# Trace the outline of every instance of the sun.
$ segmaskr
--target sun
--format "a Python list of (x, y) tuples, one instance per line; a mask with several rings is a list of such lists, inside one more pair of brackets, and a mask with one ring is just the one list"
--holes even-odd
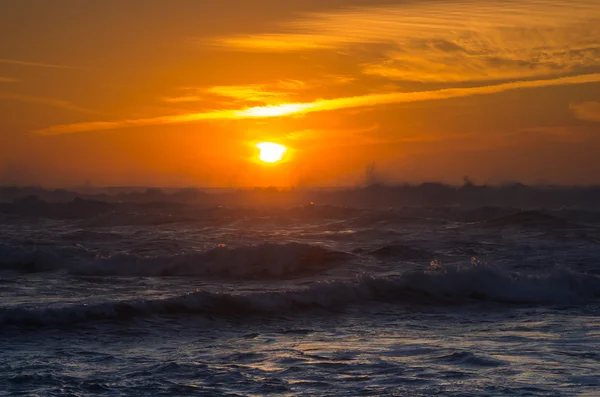
[(280, 161), (288, 150), (285, 146), (275, 143), (271, 142), (262, 142), (255, 145), (260, 151), (258, 158), (262, 161), (268, 163), (274, 163)]

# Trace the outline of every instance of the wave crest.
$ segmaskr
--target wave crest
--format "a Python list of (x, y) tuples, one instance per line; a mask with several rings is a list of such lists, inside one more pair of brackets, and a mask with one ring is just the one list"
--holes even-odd
[(116, 255), (105, 259), (99, 259), (70, 270), (71, 274), (88, 275), (153, 276), (199, 276), (246, 279), (275, 278), (311, 274), (328, 269), (343, 260), (352, 257), (348, 254), (330, 250), (317, 246), (296, 243), (280, 244), (265, 243), (261, 245), (234, 248), (218, 247), (206, 252), (182, 254), (173, 256), (144, 258), (129, 254)]
[(351, 254), (331, 250), (318, 246), (296, 243), (280, 244), (267, 243), (260, 245), (234, 248), (218, 247), (207, 251), (150, 257), (127, 253), (98, 258), (83, 248), (78, 248), (54, 250), (0, 245), (0, 268), (26, 273), (56, 270), (65, 270), (71, 274), (91, 276), (196, 276), (245, 279), (280, 278), (317, 273), (329, 269), (344, 260), (352, 258)]
[(228, 292), (220, 293), (200, 291), (172, 298), (141, 301), (129, 301), (111, 302), (92, 305), (80, 304), (58, 308), (36, 309), (11, 308), (0, 309), (0, 325), (20, 325), (33, 326), (66, 324), (97, 320), (128, 320), (136, 317), (157, 315), (174, 316), (181, 314), (195, 314), (224, 317), (233, 316), (240, 318), (256, 315), (310, 312), (314, 314), (320, 309), (328, 312), (338, 310), (352, 304), (362, 305), (377, 304), (382, 302), (411, 305), (452, 305), (476, 302), (491, 302), (501, 304), (551, 304), (568, 305), (592, 302), (600, 298), (600, 277), (561, 270), (556, 270), (544, 275), (533, 275), (511, 274), (486, 266), (473, 266), (463, 269), (443, 269), (435, 272), (425, 271), (407, 273), (398, 277), (378, 278), (366, 275), (352, 281), (340, 281), (318, 282), (307, 288), (267, 292), (241, 293)]

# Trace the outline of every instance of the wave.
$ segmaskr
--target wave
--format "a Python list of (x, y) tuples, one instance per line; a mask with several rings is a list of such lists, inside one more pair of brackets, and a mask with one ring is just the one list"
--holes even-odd
[(531, 211), (523, 211), (516, 213), (485, 221), (487, 225), (498, 227), (504, 227), (513, 226), (531, 228), (556, 229), (577, 228), (581, 228), (582, 227), (566, 219), (540, 211), (529, 210)]
[(280, 244), (265, 243), (261, 245), (233, 248), (219, 247), (203, 252), (199, 252), (150, 257), (127, 253), (103, 257), (96, 256), (84, 248), (78, 248), (55, 250), (6, 246), (0, 244), (0, 268), (25, 273), (64, 270), (71, 274), (89, 276), (189, 276), (243, 279), (280, 278), (312, 274), (326, 270), (345, 260), (351, 259), (353, 255), (312, 245), (296, 243)]
[(64, 233), (59, 235), (62, 240), (69, 241), (76, 243), (82, 241), (87, 241), (91, 240), (105, 242), (113, 242), (122, 241), (123, 235), (118, 233), (110, 232), (103, 232), (90, 230), (80, 229), (73, 231)]
[(370, 252), (369, 254), (379, 259), (391, 259), (403, 261), (429, 261), (435, 258), (435, 254), (433, 254), (424, 250), (399, 244), (392, 244), (390, 245), (386, 245)]
[(218, 293), (201, 291), (166, 299), (110, 302), (98, 304), (81, 304), (57, 308), (35, 309), (11, 308), (0, 309), (0, 325), (34, 326), (59, 325), (99, 320), (120, 321), (149, 316), (173, 316), (194, 314), (215, 317), (233, 317), (237, 319), (260, 316), (310, 313), (314, 315), (342, 310), (349, 305), (376, 305), (382, 302), (411, 305), (457, 305), (478, 302), (492, 302), (498, 304), (574, 305), (593, 302), (600, 298), (600, 277), (556, 269), (544, 275), (509, 274), (493, 267), (477, 265), (462, 269), (458, 268), (406, 273), (402, 276), (382, 278), (365, 275), (351, 281), (317, 282), (306, 288), (266, 292), (242, 293), (228, 292)]
[(465, 366), (482, 367), (497, 367), (507, 365), (507, 363), (501, 360), (498, 360), (488, 356), (481, 355), (477, 355), (470, 352), (456, 352), (451, 354), (440, 357), (439, 360), (448, 364), (453, 365)]
[(218, 247), (206, 252), (185, 254), (161, 257), (149, 257), (145, 258), (130, 254), (117, 255), (104, 259), (97, 259), (68, 270), (72, 274), (87, 275), (150, 276), (197, 276), (244, 279), (278, 278), (317, 273), (327, 269), (342, 261), (351, 257), (349, 254), (330, 250), (321, 247), (298, 243), (280, 244), (265, 243), (261, 245), (235, 248)]
[(0, 244), (0, 270), (5, 270), (23, 273), (31, 273), (44, 272), (63, 269), (70, 261), (93, 257), (95, 254), (80, 246), (65, 248), (51, 248), (40, 246), (16, 246), (4, 244)]
[(93, 216), (83, 220), (80, 225), (87, 228), (94, 227), (103, 227), (136, 226), (158, 226), (178, 223), (191, 222), (196, 220), (190, 216), (165, 212), (154, 213), (133, 211), (129, 212), (115, 212), (105, 213)]
[(114, 206), (107, 202), (92, 200), (87, 200), (76, 197), (72, 201), (64, 203), (51, 203), (43, 200), (36, 196), (27, 196), (10, 203), (4, 203), (0, 204), (0, 212), (22, 216), (32, 217), (62, 218), (66, 219), (91, 217), (100, 214), (114, 211)]
[(433, 182), (416, 185), (386, 185), (376, 184), (361, 188), (328, 189), (316, 188), (297, 188), (280, 190), (273, 188), (235, 189), (185, 189), (179, 190), (150, 188), (142, 189), (131, 188), (85, 189), (81, 191), (70, 191), (62, 189), (50, 190), (37, 187), (0, 186), (0, 201), (8, 202), (34, 196), (50, 202), (65, 202), (77, 199), (115, 203), (152, 203), (163, 202), (246, 207), (250, 205), (256, 205), (272, 207), (292, 207), (312, 202), (322, 205), (345, 206), (359, 208), (382, 208), (410, 206), (423, 207), (457, 206), (470, 207), (492, 206), (528, 208), (554, 208), (579, 206), (598, 209), (600, 194), (600, 186), (563, 187), (559, 186), (529, 186), (517, 183), (494, 186), (486, 186), (476, 185), (467, 179), (463, 186), (451, 186)]

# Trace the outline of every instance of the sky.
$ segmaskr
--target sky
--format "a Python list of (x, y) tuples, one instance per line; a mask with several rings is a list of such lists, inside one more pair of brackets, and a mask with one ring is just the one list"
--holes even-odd
[[(328, 0), (127, 0), (82, 1), (76, 0), (0, 0), (0, 184), (58, 186), (347, 186), (365, 182), (365, 170), (374, 169), (382, 183), (459, 182), (466, 176), (477, 183), (497, 184), (511, 182), (576, 185), (600, 183), (600, 7), (596, 0)], [(282, 162), (269, 164), (260, 162), (256, 143), (275, 142), (289, 148)]]

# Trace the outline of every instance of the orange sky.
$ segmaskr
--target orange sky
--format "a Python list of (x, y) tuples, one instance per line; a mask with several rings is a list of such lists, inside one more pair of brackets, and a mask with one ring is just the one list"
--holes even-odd
[[(0, 183), (40, 184), (50, 186), (96, 185), (221, 186), (279, 186), (350, 185), (362, 182), (365, 168), (374, 163), (382, 179), (391, 182), (439, 181), (457, 183), (467, 174), (476, 182), (497, 183), (508, 182), (578, 184), (600, 183), (600, 19), (597, 0), (454, 1), (450, 0), (285, 0), (177, 0), (84, 1), (0, 0)], [(284, 163), (266, 165), (257, 160), (257, 141), (274, 141), (290, 147)]]

